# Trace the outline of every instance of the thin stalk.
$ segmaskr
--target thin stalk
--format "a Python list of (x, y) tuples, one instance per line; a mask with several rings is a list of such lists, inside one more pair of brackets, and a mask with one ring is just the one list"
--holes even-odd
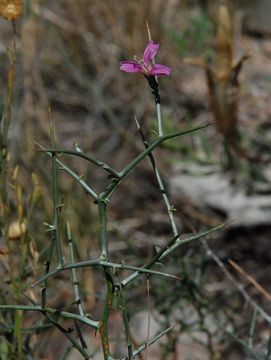
[(75, 327), (77, 331), (79, 339), (83, 349), (85, 350), (89, 357), (91, 357), (91, 356), (86, 343), (83, 336), (82, 332), (77, 322), (75, 321), (74, 320)]
[[(53, 203), (54, 213), (53, 218), (54, 216), (53, 225), (53, 234), (54, 242), (56, 246), (57, 262), (57, 267), (61, 268), (63, 265), (63, 259), (62, 252), (60, 235), (59, 230), (59, 203), (58, 184), (57, 167), (56, 158), (56, 154), (57, 153), (53, 152), (51, 157), (52, 161), (52, 174), (53, 196)], [(52, 123), (50, 125), (50, 134), (51, 144), (52, 148), (55, 148), (55, 142), (54, 129)]]
[[(147, 306), (148, 310), (147, 325), (147, 344), (150, 340), (150, 336), (151, 320), (151, 311), (150, 294), (150, 280), (148, 275), (146, 276), (147, 290)], [(147, 345), (146, 349), (146, 360), (148, 359), (148, 351), (149, 345)]]
[(125, 301), (124, 294), (123, 295), (122, 285), (119, 285), (118, 288), (119, 305), (119, 309), (120, 309), (122, 314), (124, 327), (126, 337), (128, 353), (127, 358), (128, 360), (132, 360), (134, 358), (133, 355), (132, 339), (131, 337), (129, 320), (127, 308)]
[(110, 351), (109, 341), (108, 334), (108, 322), (110, 314), (112, 308), (114, 291), (114, 285), (112, 275), (112, 269), (106, 269), (105, 267), (104, 271), (106, 280), (107, 288), (106, 300), (105, 298), (103, 313), (102, 318), (99, 324), (99, 330), (101, 338), (102, 345), (104, 357), (105, 360), (109, 360), (112, 359)]
[[(106, 298), (104, 302), (104, 306), (103, 311), (102, 318), (99, 323), (99, 329), (101, 340), (104, 357), (105, 360), (109, 360), (112, 359), (110, 351), (109, 339), (108, 334), (108, 322), (112, 307), (115, 287), (114, 285), (113, 272), (112, 267), (104, 267), (104, 273), (107, 289)], [(109, 200), (107, 197), (106, 191), (100, 194), (97, 200), (99, 219), (99, 224), (100, 246), (101, 253), (100, 258), (102, 260), (109, 260), (108, 243), (107, 216), (107, 205)], [(117, 185), (118, 181), (112, 181), (111, 185), (114, 189)]]
[(43, 278), (44, 278), (43, 284), (41, 291), (41, 304), (42, 308), (45, 308), (46, 306), (47, 287), (47, 277), (49, 273), (54, 249), (54, 242), (52, 238), (50, 245), (49, 252), (47, 258), (47, 259), (44, 263), (44, 273)]
[(262, 356), (259, 355), (254, 352), (251, 348), (247, 346), (248, 345), (233, 333), (224, 329), (224, 332), (233, 339), (246, 350), (246, 351), (253, 359), (258, 360), (262, 360)]
[(61, 356), (59, 360), (67, 360), (69, 355), (73, 348), (73, 346), (69, 346), (65, 351), (62, 356)]
[(269, 337), (267, 345), (267, 352), (265, 360), (270, 360), (271, 358), (271, 328), (269, 331)]
[(109, 184), (105, 190), (101, 195), (101, 199), (107, 203), (111, 200), (110, 199), (111, 196), (114, 192), (120, 183), (120, 182), (122, 178), (113, 178), (111, 182)]
[(255, 333), (256, 322), (257, 316), (257, 308), (255, 308), (253, 312), (252, 320), (251, 323), (250, 327), (249, 332), (248, 347), (252, 349), (253, 345), (253, 340)]
[[(59, 165), (61, 170), (63, 170), (73, 177), (84, 189), (84, 190), (96, 200), (97, 200), (98, 196), (92, 188), (83, 181), (82, 176), (77, 175), (76, 173), (71, 170), (71, 169), (58, 159), (56, 157), (56, 161), (58, 165)], [(40, 147), (43, 151), (44, 150), (46, 149), (41, 145), (37, 143), (35, 144)], [(46, 152), (48, 156), (52, 157), (52, 155), (50, 152)]]
[(16, 354), (18, 358), (18, 360), (22, 360), (23, 358), (23, 342), (21, 330), (22, 326), (23, 314), (22, 310), (20, 310), (15, 312), (14, 327), (14, 332), (13, 334), (14, 338), (14, 342), (13, 344), (15, 347)]
[(150, 144), (148, 148), (146, 149), (133, 160), (119, 173), (122, 180), (133, 168), (147, 156), (156, 148), (165, 141), (173, 138), (183, 136), (194, 132), (202, 129), (210, 125), (206, 124), (201, 126), (190, 129), (170, 133), (165, 135), (158, 138)]
[[(75, 303), (78, 307), (79, 313), (81, 316), (84, 316), (84, 312), (80, 295), (79, 286), (79, 282), (77, 276), (76, 270), (74, 267), (72, 270), (72, 278), (74, 291), (75, 297)], [(74, 253), (73, 240), (72, 236), (69, 222), (67, 222), (67, 233), (68, 243), (70, 254), (70, 259), (71, 263), (75, 263), (75, 257)]]
[[(170, 223), (174, 237), (178, 235), (178, 231), (174, 217), (173, 212), (173, 207), (170, 203), (160, 172), (157, 165), (153, 154), (149, 153), (148, 155), (155, 174), (161, 194), (165, 204), (166, 209), (168, 213)], [(149, 145), (140, 125), (135, 116), (135, 120), (143, 143), (146, 149), (148, 149)], [(177, 236), (176, 240), (180, 239)]]
[[(146, 343), (137, 348), (133, 353), (133, 357), (135, 357), (141, 353), (143, 351), (149, 346), (156, 342), (162, 337), (170, 332), (174, 327), (172, 326), (162, 331), (156, 335)], [(128, 357), (125, 357), (120, 360), (129, 360)]]
[(42, 150), (38, 150), (40, 151), (49, 153), (66, 154), (67, 154), (79, 157), (88, 161), (100, 167), (109, 173), (113, 176), (117, 178), (119, 177), (119, 173), (107, 164), (92, 157), (86, 154), (81, 151), (68, 150), (64, 149), (46, 149)]
[(130, 265), (124, 264), (120, 264), (99, 259), (94, 260), (89, 260), (83, 261), (76, 263), (66, 264), (61, 268), (56, 268), (47, 274), (43, 276), (34, 283), (28, 288), (25, 291), (29, 289), (29, 288), (33, 288), (39, 285), (49, 278), (54, 276), (63, 271), (67, 270), (92, 266), (100, 266), (104, 268), (110, 268), (122, 270), (131, 270), (140, 273), (157, 275), (179, 280), (182, 278), (167, 273), (149, 269), (142, 267), (138, 267)]
[(43, 308), (42, 306), (38, 305), (15, 305), (11, 304), (13, 305), (0, 305), (0, 310), (17, 310), (30, 311), (46, 313), (53, 315), (56, 315), (66, 319), (75, 320), (87, 325), (96, 330), (100, 329), (99, 328), (99, 323), (100, 322), (89, 319), (85, 316), (82, 317), (81, 315), (72, 313), (71, 312), (63, 311), (49, 307)]
[(108, 239), (107, 228), (106, 209), (106, 200), (102, 199), (99, 198), (97, 201), (98, 205), (99, 221), (100, 245), (101, 249), (101, 254), (100, 259), (106, 261), (108, 258)]
[[(133, 160), (121, 171), (115, 174), (117, 176), (112, 181), (106, 190), (103, 194), (103, 199), (107, 200), (113, 193), (119, 184), (122, 179), (130, 172), (150, 153), (162, 143), (167, 140), (171, 139), (175, 137), (183, 136), (194, 132), (209, 126), (209, 123), (201, 126), (194, 128), (182, 131), (173, 132), (158, 138), (154, 142), (149, 145), (148, 149), (146, 149)], [(96, 200), (98, 200), (98, 196), (94, 190), (82, 180), (82, 177), (76, 174), (68, 167), (56, 157), (56, 161), (62, 170), (66, 171), (70, 175), (86, 190), (88, 194), (89, 194)], [(43, 151), (47, 150), (42, 146), (40, 144), (36, 143)], [(46, 155), (52, 156), (49, 150)]]
[[(159, 137), (162, 137), (164, 134), (162, 117), (161, 112), (160, 98), (159, 91), (159, 83), (158, 78), (156, 75), (154, 78), (156, 84), (152, 85), (153, 81), (149, 81), (150, 87), (151, 85), (152, 92), (154, 96), (156, 105), (157, 123)], [(148, 35), (149, 41), (152, 41), (151, 31), (150, 30), (148, 22), (146, 22), (147, 31)], [(153, 66), (154, 64), (155, 66), (155, 57), (154, 57), (151, 62)]]
[[(40, 311), (42, 315), (60, 331), (71, 343), (73, 346), (75, 348), (82, 354), (85, 360), (88, 360), (91, 356), (88, 351), (88, 349), (86, 349), (79, 344), (77, 340), (72, 337), (70, 333), (71, 333), (73, 329), (68, 328), (67, 330), (52, 317), (49, 315), (43, 309)], [(27, 299), (32, 303), (32, 306), (36, 306), (36, 304), (32, 297), (28, 296), (29, 295), (24, 294)]]
[(92, 188), (88, 185), (87, 185), (85, 181), (83, 181), (82, 176), (79, 176), (67, 166), (62, 162), (60, 160), (56, 159), (56, 161), (60, 167), (58, 168), (61, 170), (63, 170), (73, 177), (84, 189), (84, 190), (96, 200), (97, 200), (98, 196)]
[(68, 330), (68, 331), (64, 328), (57, 322), (51, 317), (46, 314), (43, 314), (47, 320), (53, 324), (70, 342), (74, 348), (78, 350), (82, 355), (85, 360), (87, 360), (91, 358), (91, 355), (79, 344), (77, 340), (73, 338), (69, 332), (72, 330)]
[(233, 261), (230, 258), (228, 261), (230, 265), (250, 283), (256, 288), (258, 292), (262, 295), (270, 302), (271, 302), (271, 293), (266, 290), (257, 282), (255, 278), (247, 273), (238, 265)]
[(208, 255), (213, 259), (218, 266), (224, 273), (226, 276), (242, 295), (246, 302), (250, 304), (254, 309), (257, 309), (257, 312), (264, 318), (267, 323), (271, 325), (271, 316), (254, 301), (250, 296), (244, 289), (242, 285), (238, 283), (238, 282), (227, 269), (223, 263), (219, 258), (212, 250), (209, 246), (206, 241), (202, 240), (201, 240), (206, 250)]
[[(185, 239), (180, 239), (178, 234), (163, 248), (156, 254), (154, 258), (149, 261), (143, 268), (143, 269), (147, 269), (170, 254), (179, 247), (186, 243), (193, 241), (198, 240), (212, 233), (220, 230), (229, 224), (222, 224), (222, 225), (212, 228), (206, 231), (187, 238)], [(137, 271), (127, 277), (123, 280), (122, 279), (121, 283), (124, 287), (133, 281), (141, 275), (141, 272)]]
[(167, 256), (179, 247), (192, 241), (198, 240), (209, 235), (213, 233), (221, 230), (230, 224), (230, 221), (229, 223), (225, 223), (212, 228), (197, 234), (184, 239), (177, 239), (177, 241), (168, 249), (163, 253), (159, 259), (160, 260)]
[[(22, 328), (20, 329), (21, 333), (31, 333), (31, 335), (34, 331), (37, 334), (43, 331), (43, 330), (47, 331), (47, 330), (52, 328), (53, 326), (52, 324), (48, 323), (47, 324), (39, 323), (39, 324), (25, 328)], [(1, 331), (5, 331), (7, 333), (13, 333), (14, 331), (14, 326), (9, 325), (5, 325), (1, 324)]]
[(157, 102), (156, 105), (157, 121), (158, 127), (158, 131), (159, 137), (162, 137), (164, 135), (163, 126), (161, 111), (161, 107), (160, 103)]

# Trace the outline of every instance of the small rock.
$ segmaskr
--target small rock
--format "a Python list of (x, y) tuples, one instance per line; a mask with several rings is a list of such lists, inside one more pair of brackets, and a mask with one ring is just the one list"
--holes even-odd
[(209, 168), (205, 168), (194, 164), (189, 171), (183, 171), (181, 167), (176, 167), (174, 176), (172, 176), (170, 185), (171, 191), (175, 196), (181, 195), (189, 198), (192, 202), (198, 206), (206, 206), (226, 214), (228, 220), (234, 220), (232, 226), (247, 226), (266, 225), (271, 223), (271, 195), (250, 195), (246, 194), (245, 189), (240, 186), (232, 185), (230, 176), (224, 173), (216, 171), (214, 168), (212, 173)]

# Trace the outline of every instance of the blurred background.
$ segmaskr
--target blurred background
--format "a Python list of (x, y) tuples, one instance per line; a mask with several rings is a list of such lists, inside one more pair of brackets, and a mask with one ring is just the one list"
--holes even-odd
[[(148, 42), (146, 20), (149, 25), (153, 40), (161, 44), (155, 62), (172, 67), (172, 76), (159, 78), (164, 127), (169, 132), (210, 123), (209, 127), (193, 135), (166, 142), (155, 152), (172, 202), (176, 210), (176, 221), (183, 234), (199, 232), (233, 219), (231, 226), (211, 239), (209, 244), (238, 282), (265, 310), (270, 312), (270, 278), (271, 170), (270, 166), (271, 112), (270, 98), (271, 92), (271, 12), (269, 0), (212, 1), (188, 0), (58, 0), (24, 0), (24, 16), (16, 22), (16, 42), (17, 52), (12, 120), (9, 135), (9, 174), (12, 179), (11, 194), (12, 201), (11, 223), (18, 220), (18, 196), (13, 194), (16, 182), (20, 183), (22, 194), (19, 201), (25, 210), (29, 205), (28, 198), (36, 192), (38, 200), (27, 224), (27, 246), (31, 249), (29, 257), (30, 274), (25, 275), (33, 280), (40, 272), (49, 237), (43, 222), (52, 222), (52, 202), (50, 176), (50, 158), (39, 151), (37, 143), (50, 148), (49, 129), (49, 106), (59, 148), (73, 149), (77, 147), (120, 170), (144, 148), (134, 120), (135, 114), (150, 142), (155, 139), (156, 123), (155, 105), (146, 80), (138, 74), (126, 74), (119, 70), (119, 61), (140, 59)], [(153, 278), (150, 288), (153, 329), (176, 322), (177, 328), (148, 356), (155, 359), (269, 359), (267, 343), (270, 338), (270, 329), (263, 317), (255, 315), (252, 307), (248, 305), (223, 271), (213, 261), (202, 244), (182, 247), (166, 263), (166, 271), (183, 275), (183, 282), (177, 283)], [(171, 231), (167, 216), (150, 163), (147, 158), (123, 182), (115, 194), (109, 207), (110, 251), (112, 260), (123, 259), (128, 263), (143, 265), (153, 254), (153, 247), (165, 245)], [(94, 258), (98, 255), (98, 223), (96, 207), (74, 180), (61, 173), (60, 191), (76, 242), (78, 260)], [(143, 279), (127, 296), (134, 318), (135, 344), (143, 342), (146, 331), (146, 284)], [(95, 318), (100, 314), (103, 295), (98, 272), (88, 269), (81, 272), (85, 306)], [(5, 103), (9, 61), (8, 49), (12, 47), (13, 31), (11, 23), (2, 19), (0, 23), (0, 74), (1, 108)], [(48, 335), (28, 340), (35, 359), (57, 359), (64, 350), (65, 344), (55, 329), (56, 336)], [(62, 154), (60, 158), (100, 192), (108, 179), (101, 171), (80, 160)], [(61, 274), (51, 296), (51, 306), (72, 306), (72, 289), (66, 285), (69, 274)], [(112, 317), (114, 351), (118, 357), (124, 351), (117, 335), (119, 318), (117, 312)], [(265, 290), (266, 296), (227, 262), (231, 258), (257, 281)], [(253, 324), (255, 344), (247, 349), (243, 344)], [(15, 258), (20, 250), (20, 236), (15, 238), (11, 245)], [(220, 5), (228, 5), (229, 18), (219, 12)], [(7, 260), (3, 243), (1, 257), (3, 265)], [(7, 287), (4, 302), (11, 296)], [(91, 334), (88, 340), (98, 347)], [(70, 353), (70, 359), (77, 359), (76, 354)], [(96, 359), (102, 358), (97, 351)]]

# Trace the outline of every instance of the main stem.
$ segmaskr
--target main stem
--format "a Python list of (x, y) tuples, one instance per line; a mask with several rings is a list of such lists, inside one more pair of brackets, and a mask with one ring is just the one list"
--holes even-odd
[(107, 261), (108, 259), (108, 243), (107, 228), (106, 209), (106, 202), (107, 201), (102, 198), (97, 199), (98, 206), (99, 218), (100, 236), (101, 254), (100, 258), (103, 260)]
[(157, 121), (158, 131), (159, 137), (163, 137), (164, 133), (163, 129), (163, 125), (161, 111), (161, 107), (160, 103), (161, 101), (159, 91), (159, 86), (158, 81), (156, 77), (151, 75), (151, 76), (146, 77), (147, 80), (151, 89), (152, 94), (153, 94), (156, 105)]
[[(174, 210), (173, 206), (171, 205), (163, 182), (161, 177), (160, 172), (155, 162), (152, 163), (152, 164), (159, 187), (159, 189), (161, 193), (168, 213), (169, 219), (174, 237), (177, 235), (178, 235), (178, 231), (174, 216), (173, 214)], [(178, 238), (180, 237), (176, 238), (176, 241), (180, 239)], [(152, 155), (151, 153), (150, 156)]]
[[(79, 282), (77, 277), (77, 273), (75, 268), (73, 268), (72, 271), (72, 278), (74, 291), (75, 299), (75, 303), (78, 307), (79, 313), (81, 316), (84, 316), (84, 311), (83, 306), (81, 300), (79, 288)], [(67, 233), (68, 243), (70, 254), (70, 259), (71, 263), (75, 263), (75, 258), (74, 249), (73, 240), (72, 236), (69, 222), (67, 222), (66, 229), (67, 229)]]
[(104, 357), (105, 360), (109, 360), (112, 359), (110, 352), (109, 340), (108, 335), (108, 322), (110, 314), (112, 308), (114, 291), (114, 285), (112, 275), (112, 269), (108, 268), (105, 268), (104, 271), (106, 280), (107, 288), (107, 293), (104, 306), (103, 315), (101, 320), (99, 324), (99, 328), (101, 339)]
[(161, 111), (161, 107), (160, 103), (156, 103), (157, 120), (158, 130), (159, 137), (163, 136), (164, 135), (163, 126)]
[[(104, 268), (104, 273), (107, 286), (107, 291), (104, 306), (102, 318), (99, 324), (99, 330), (101, 338), (102, 345), (104, 357), (105, 360), (109, 360), (112, 359), (110, 352), (109, 340), (108, 335), (108, 322), (110, 314), (112, 308), (114, 289), (114, 282), (112, 274), (112, 268)], [(107, 261), (109, 257), (108, 250), (107, 218), (106, 214), (107, 208), (107, 204), (108, 200), (105, 193), (101, 193), (97, 200), (99, 217), (100, 237), (101, 256), (100, 257), (101, 260)]]

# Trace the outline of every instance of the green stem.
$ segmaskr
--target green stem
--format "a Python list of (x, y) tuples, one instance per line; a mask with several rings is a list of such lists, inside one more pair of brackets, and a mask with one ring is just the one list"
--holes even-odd
[[(58, 159), (56, 157), (56, 161), (58, 165), (59, 165), (61, 170), (63, 170), (73, 177), (84, 189), (84, 190), (96, 200), (97, 200), (98, 196), (92, 188), (83, 181), (82, 176), (78, 176), (75, 172), (74, 173), (71, 169)], [(36, 144), (43, 150), (45, 150), (45, 148), (39, 144), (37, 142)], [(50, 152), (46, 152), (48, 156), (52, 157), (52, 155)]]
[[(148, 76), (147, 79), (151, 88), (152, 92), (153, 93), (156, 105), (157, 121), (159, 137), (163, 136), (163, 125), (161, 113), (160, 101), (161, 101), (159, 93), (159, 87), (158, 76)], [(149, 41), (152, 41), (152, 38), (150, 30), (148, 23), (147, 24), (147, 29)], [(153, 57), (153, 59), (151, 61), (152, 65), (155, 65), (155, 57)]]
[[(79, 282), (77, 276), (76, 270), (74, 267), (72, 270), (72, 278), (74, 291), (75, 297), (75, 303), (78, 307), (79, 313), (81, 316), (84, 316), (84, 312), (81, 300), (79, 288)], [(70, 254), (70, 259), (71, 263), (75, 263), (75, 259), (73, 243), (70, 226), (69, 222), (67, 222), (67, 235), (69, 248)]]
[[(107, 188), (102, 194), (102, 198), (106, 201), (109, 201), (110, 198), (120, 183), (123, 178), (138, 165), (139, 161), (140, 162), (162, 143), (167, 140), (176, 137), (185, 135), (204, 128), (210, 125), (208, 124), (193, 129), (189, 129), (184, 131), (174, 132), (160, 137), (151, 144), (149, 145), (147, 149), (146, 149), (127, 165), (121, 172), (118, 172), (118, 177), (112, 179), (112, 181)], [(172, 209), (169, 210), (172, 212)]]
[[(58, 185), (57, 170), (56, 155), (54, 151), (52, 154), (52, 172), (53, 194), (53, 203), (54, 211), (53, 230), (53, 234), (54, 242), (56, 246), (57, 260), (57, 266), (61, 268), (63, 265), (63, 260), (59, 230), (59, 206)], [(52, 123), (50, 126), (50, 131), (51, 145), (53, 149), (55, 146), (55, 142), (54, 129)]]
[(47, 286), (47, 277), (49, 273), (52, 259), (53, 254), (54, 250), (54, 240), (52, 237), (49, 249), (49, 252), (46, 260), (44, 263), (44, 276), (43, 274), (44, 282), (41, 291), (41, 304), (42, 308), (45, 308), (46, 306)]
[(107, 227), (106, 210), (106, 206), (107, 206), (106, 202), (107, 201), (102, 198), (97, 199), (98, 206), (99, 218), (100, 236), (101, 254), (100, 258), (102, 259), (100, 260), (107, 260), (108, 258), (108, 240)]
[(181, 131), (173, 132), (160, 137), (150, 144), (148, 148), (146, 149), (133, 160), (119, 173), (122, 180), (133, 168), (147, 156), (156, 148), (162, 143), (167, 140), (177, 137), (183, 136), (194, 132), (202, 129), (210, 125), (208, 124), (194, 128)]
[[(37, 333), (41, 333), (43, 330), (46, 331), (49, 329), (50, 329), (54, 326), (52, 324), (48, 323), (44, 324), (39, 322), (39, 324), (25, 328), (22, 328), (20, 329), (21, 333), (28, 333), (32, 334), (33, 332)], [(2, 324), (0, 328), (2, 330), (0, 331), (5, 331), (5, 333), (13, 333), (14, 331), (14, 325), (4, 325)]]
[[(198, 240), (216, 231), (218, 231), (225, 227), (225, 226), (229, 224), (223, 224), (218, 226), (201, 233), (195, 235), (191, 237), (189, 237), (185, 239), (180, 239), (178, 234), (172, 239), (168, 245), (167, 245), (161, 250), (159, 252), (146, 266), (148, 268), (152, 266), (154, 264), (170, 254), (179, 247), (188, 242)], [(138, 271), (137, 271), (127, 277), (123, 280), (121, 282), (122, 285), (125, 286), (132, 282), (142, 274)]]
[(104, 269), (107, 287), (107, 293), (104, 305), (103, 313), (102, 318), (99, 324), (99, 330), (101, 338), (102, 345), (104, 357), (105, 360), (109, 360), (112, 359), (110, 352), (109, 340), (108, 335), (108, 321), (112, 307), (113, 301), (114, 289), (114, 285), (112, 275), (112, 269)]
[(59, 310), (49, 307), (43, 308), (42, 306), (36, 305), (29, 306), (27, 305), (0, 305), (0, 310), (15, 310), (32, 311), (49, 313), (50, 314), (59, 316), (63, 318), (74, 320), (76, 320), (97, 330), (99, 329), (99, 323), (96, 321), (89, 319), (85, 316), (83, 317), (80, 315), (69, 312)]
[(68, 154), (82, 158), (94, 164), (108, 172), (113, 176), (117, 178), (119, 177), (119, 173), (107, 164), (92, 157), (80, 151), (76, 151), (63, 149), (45, 149), (39, 151), (50, 153), (64, 154)]
[(113, 178), (107, 187), (104, 192), (101, 193), (100, 198), (107, 203), (109, 203), (110, 199), (111, 196), (118, 186), (119, 185), (122, 178), (118, 177), (120, 178)]
[(156, 103), (157, 120), (158, 126), (158, 133), (160, 137), (164, 135), (163, 128), (162, 118), (161, 113), (161, 107), (160, 103)]
[(125, 302), (124, 294), (123, 293), (122, 286), (121, 283), (118, 287), (119, 305), (119, 307), (122, 313), (123, 321), (125, 332), (127, 344), (128, 354), (128, 360), (132, 360), (134, 358), (133, 355), (132, 340), (130, 330), (129, 320), (126, 303)]
[[(133, 357), (136, 357), (138, 355), (148, 347), (159, 340), (162, 337), (170, 332), (175, 327), (170, 327), (162, 331), (156, 335), (151, 339), (147, 342), (139, 347), (133, 353)], [(127, 357), (125, 357), (120, 360), (129, 360), (129, 358)]]
[[(88, 349), (86, 349), (78, 343), (79, 342), (75, 339), (73, 337), (70, 333), (71, 333), (72, 329), (66, 329), (60, 324), (56, 321), (54, 317), (52, 317), (47, 313), (45, 309), (42, 309), (40, 312), (46, 319), (60, 331), (61, 331), (64, 336), (70, 341), (74, 348), (76, 348), (83, 356), (85, 360), (88, 360), (91, 356), (88, 351)], [(36, 303), (32, 297), (25, 294), (24, 295), (32, 304), (32, 306), (36, 306)], [(57, 310), (55, 314), (59, 314)]]
[(159, 87), (158, 80), (156, 76), (149, 76), (147, 77), (146, 77), (152, 92), (152, 94), (153, 94), (156, 106), (157, 122), (158, 131), (159, 137), (163, 137), (164, 135), (162, 118), (161, 111), (160, 100), (161, 102), (159, 91)]
[(84, 190), (96, 200), (98, 197), (94, 190), (88, 185), (87, 185), (85, 181), (83, 181), (82, 176), (79, 176), (67, 166), (62, 162), (60, 160), (56, 159), (56, 161), (59, 165), (60, 166), (59, 169), (62, 170), (63, 170), (73, 177), (84, 189)]
[[(173, 212), (173, 206), (171, 206), (161, 175), (157, 165), (153, 154), (149, 153), (148, 155), (155, 174), (161, 194), (163, 199), (168, 213), (169, 219), (173, 233), (174, 237), (178, 236), (178, 231), (174, 217)], [(149, 145), (147, 140), (137, 120), (136, 119), (136, 123), (144, 145), (147, 150), (149, 146)], [(175, 239), (178, 240), (178, 237)]]
[(257, 360), (261, 360), (264, 358), (257, 353), (252, 350), (248, 345), (232, 332), (229, 331), (225, 329), (223, 329), (224, 332), (234, 340), (235, 340), (235, 342), (243, 347), (250, 356), (250, 358)]
[(179, 277), (163, 272), (158, 271), (149, 269), (142, 267), (138, 267), (130, 265), (124, 264), (120, 264), (99, 259), (95, 259), (93, 260), (89, 260), (83, 261), (76, 263), (66, 264), (61, 268), (56, 268), (47, 274), (43, 276), (33, 284), (29, 288), (33, 288), (39, 285), (49, 278), (54, 276), (62, 271), (78, 268), (93, 266), (100, 266), (104, 268), (111, 268), (123, 270), (131, 270), (139, 273), (151, 274), (181, 280)]

